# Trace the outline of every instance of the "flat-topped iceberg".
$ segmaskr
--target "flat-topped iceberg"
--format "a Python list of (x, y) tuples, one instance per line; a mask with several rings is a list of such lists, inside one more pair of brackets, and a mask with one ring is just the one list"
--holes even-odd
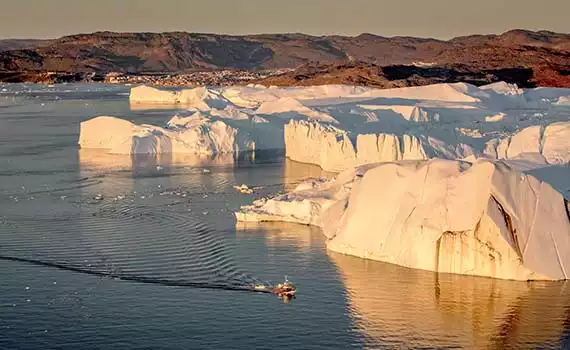
[(257, 201), (236, 213), (238, 221), (288, 221), (320, 226), (328, 239), (327, 248), (333, 251), (425, 270), (519, 280), (554, 280), (567, 279), (570, 268), (570, 225), (565, 198), (550, 185), (530, 175), (516, 171), (505, 163), (481, 159), (471, 162), (435, 158), (427, 161), (406, 161), (370, 164), (345, 171), (332, 180), (314, 180), (301, 184), (291, 193)]
[(430, 136), (407, 134), (398, 135), (390, 133), (364, 133), (355, 135), (333, 126), (301, 120), (291, 120), (284, 128), (286, 156), (295, 161), (319, 165), (323, 170), (337, 172), (359, 165), (378, 162), (389, 162), (401, 160), (424, 160), (436, 157), (440, 157), (448, 159), (460, 159), (480, 153), (468, 145), (459, 142), (455, 144), (447, 143)]
[(199, 116), (186, 118), (182, 121), (176, 117), (170, 124), (172, 128), (163, 128), (147, 124), (137, 125), (129, 121), (107, 116), (101, 116), (81, 123), (79, 143), (81, 148), (104, 149), (116, 154), (143, 154), (176, 153), (206, 154), (211, 155), (255, 150), (255, 141), (246, 135), (238, 133), (238, 130), (221, 121), (215, 121)]

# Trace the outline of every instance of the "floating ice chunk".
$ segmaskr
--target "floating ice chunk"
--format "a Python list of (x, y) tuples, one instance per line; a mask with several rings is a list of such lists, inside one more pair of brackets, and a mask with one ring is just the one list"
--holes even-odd
[(501, 113), (503, 112), (497, 114), (488, 116), (485, 117), (485, 121), (490, 122), (495, 122), (503, 120), (505, 116), (505, 113)]
[(253, 193), (253, 189), (249, 188), (247, 185), (243, 184), (239, 186), (234, 185), (233, 188), (234, 188), (238, 191), (243, 194), (251, 194)]
[(559, 98), (555, 104), (557, 105), (564, 106), (570, 106), (570, 95), (568, 96), (563, 96), (559, 97)]

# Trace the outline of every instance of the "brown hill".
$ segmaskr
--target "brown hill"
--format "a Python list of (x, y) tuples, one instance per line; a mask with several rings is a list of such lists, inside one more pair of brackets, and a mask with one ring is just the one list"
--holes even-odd
[[(531, 69), (533, 73), (532, 81), (540, 85), (570, 87), (570, 35), (543, 31), (536, 32), (521, 30), (514, 30), (498, 35), (476, 35), (456, 38), (448, 41), (409, 37), (385, 37), (369, 34), (362, 34), (356, 37), (336, 36), (313, 36), (301, 34), (275, 34), (239, 36), (177, 32), (161, 33), (125, 33), (101, 32), (68, 36), (45, 42), (14, 43), (0, 47), (24, 47), (19, 49), (0, 52), (0, 71), (28, 71), (99, 72), (185, 72), (195, 70), (228, 69), (294, 68), (314, 62), (330, 63), (356, 61), (377, 66), (410, 65), (415, 62), (448, 69), (468, 66), (470, 73), (504, 69)], [(345, 67), (342, 80), (367, 79), (374, 75), (375, 68), (363, 68), (374, 71), (349, 78), (353, 68)]]
[(29, 39), (0, 39), (0, 51), (28, 49), (50, 44), (50, 40)]
[(438, 66), (434, 67), (419, 67), (411, 65), (402, 65), (380, 66), (370, 63), (352, 61), (340, 63), (311, 63), (300, 67), (293, 71), (255, 81), (247, 82), (269, 86), (306, 86), (332, 84), (339, 84), (368, 86), (382, 88), (392, 88), (410, 86), (417, 86), (438, 83), (466, 82), (476, 85), (482, 85), (500, 81), (515, 83), (521, 87), (533, 87), (537, 85), (533, 80), (533, 69), (527, 68), (488, 69), (487, 70), (473, 69), (460, 65), (445, 67)]

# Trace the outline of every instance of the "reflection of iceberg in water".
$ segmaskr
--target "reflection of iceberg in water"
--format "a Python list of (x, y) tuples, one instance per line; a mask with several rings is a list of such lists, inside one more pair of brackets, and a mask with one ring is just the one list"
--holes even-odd
[(324, 245), (324, 237), (319, 228), (312, 226), (301, 225), (293, 223), (283, 222), (243, 222), (237, 221), (236, 228), (238, 238), (242, 235), (246, 235), (259, 233), (264, 235), (266, 241), (269, 246), (283, 246), (281, 245), (293, 246), (300, 251), (309, 252), (315, 249), (321, 249)]
[(147, 154), (135, 154), (131, 155), (119, 154), (113, 154), (101, 149), (79, 149), (79, 157), (81, 165), (84, 166), (113, 170), (124, 169), (132, 169), (140, 167), (145, 167), (160, 166), (164, 167), (175, 166), (196, 167), (222, 165), (233, 165), (237, 162), (247, 162), (253, 160), (256, 155), (252, 152), (247, 152), (241, 153), (237, 156), (230, 154), (207, 155), (191, 154), (169, 153)]
[(190, 157), (183, 159), (182, 166), (176, 167), (181, 158), (173, 158), (168, 155), (114, 155), (95, 150), (79, 150), (80, 176), (87, 181), (94, 179), (93, 183), (80, 189), (82, 215), (76, 220), (74, 236), (76, 249), (65, 252), (67, 261), (80, 263), (86, 269), (99, 270), (132, 276), (142, 277), (148, 280), (156, 279), (224, 286), (241, 282), (238, 269), (234, 266), (231, 251), (211, 221), (201, 213), (205, 210), (219, 212), (224, 207), (222, 201), (211, 201), (212, 192), (224, 187), (226, 182), (233, 182), (233, 172), (227, 170), (235, 165), (232, 157)]
[(253, 162), (255, 158), (253, 153), (243, 153), (237, 156), (231, 154), (209, 155), (181, 154), (138, 154), (130, 155), (110, 154), (104, 150), (94, 149), (79, 149), (78, 153), (81, 177), (90, 179), (101, 178), (100, 184), (85, 189), (90, 196), (94, 196), (99, 193), (116, 196), (126, 192), (130, 193), (143, 190), (148, 192), (148, 182), (138, 180), (139, 178), (162, 177), (161, 184), (162, 188), (184, 188), (188, 191), (198, 190), (204, 186), (218, 188), (222, 187), (234, 182), (234, 172), (226, 170), (241, 164), (247, 164)]
[(284, 167), (285, 191), (291, 191), (297, 186), (299, 182), (307, 180), (309, 178), (319, 178), (324, 177), (331, 178), (336, 174), (322, 170), (319, 166), (311, 164), (297, 162), (286, 158), (284, 163)]
[(356, 324), (375, 346), (400, 347), (423, 347), (456, 346), (471, 348), (533, 348), (544, 345), (558, 347), (566, 324), (570, 323), (570, 292), (565, 282), (525, 283), (438, 273), (408, 269), (394, 265), (347, 256), (329, 251), (330, 259), (336, 264), (348, 292), (348, 302)]
[(171, 104), (165, 103), (161, 104), (143, 103), (129, 103), (130, 110), (133, 111), (142, 111), (155, 110), (170, 111), (174, 112), (182, 110), (186, 110), (187, 109), (178, 104)]

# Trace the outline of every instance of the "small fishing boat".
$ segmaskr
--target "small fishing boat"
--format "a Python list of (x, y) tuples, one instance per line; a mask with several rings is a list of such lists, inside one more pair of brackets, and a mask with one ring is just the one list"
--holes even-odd
[(278, 296), (290, 298), (294, 296), (296, 292), (296, 287), (290, 282), (286, 278), (285, 282), (281, 283), (280, 283), (274, 287), (272, 292)]

